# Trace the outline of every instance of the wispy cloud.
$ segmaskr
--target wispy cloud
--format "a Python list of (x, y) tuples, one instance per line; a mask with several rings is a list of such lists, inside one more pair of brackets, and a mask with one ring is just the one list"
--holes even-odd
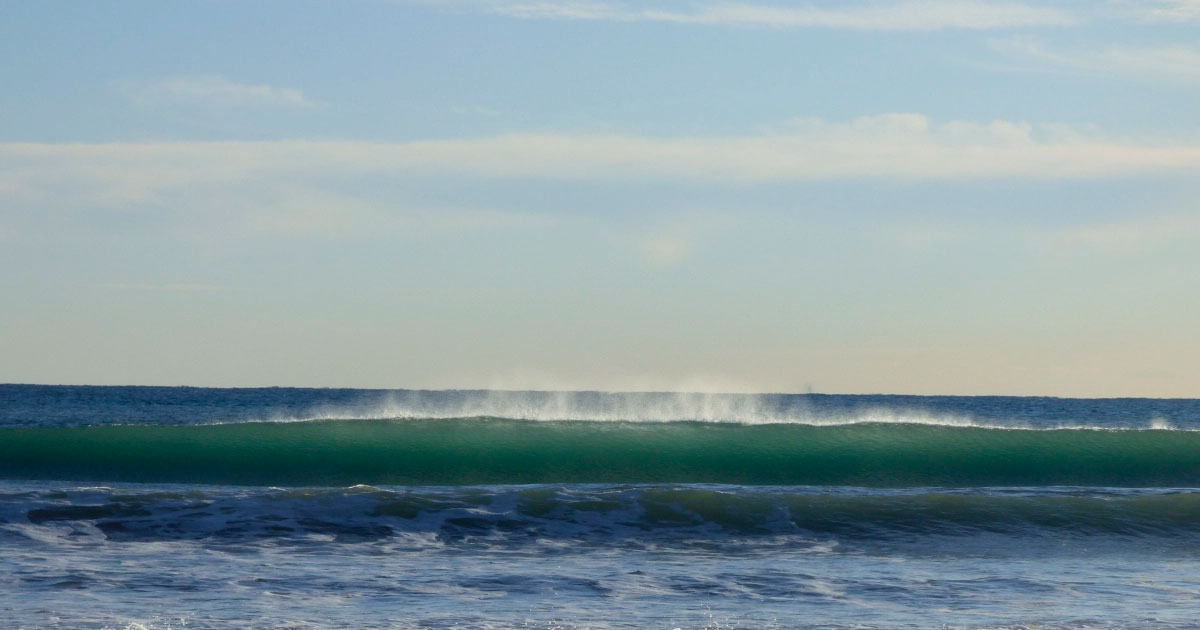
[(402, 233), (427, 235), (432, 233), (500, 229), (508, 227), (536, 227), (550, 224), (550, 217), (528, 212), (453, 207), (413, 206), (386, 202), (323, 189), (309, 183), (278, 184), (266, 191), (259, 191), (248, 199), (229, 201), (221, 199), (219, 191), (214, 198), (200, 200), (201, 204), (232, 204), (236, 211), (229, 222), (237, 231), (277, 235), (366, 236)]
[(1200, 0), (1136, 0), (1124, 2), (1126, 13), (1144, 21), (1177, 23), (1200, 22)]
[(424, 3), (480, 10), (489, 13), (525, 19), (616, 21), (621, 22), (655, 22), (742, 27), (849, 29), (864, 30), (896, 30), (989, 29), (1024, 27), (1052, 27), (1073, 25), (1081, 21), (1077, 16), (1056, 8), (1012, 2), (986, 2), (971, 0), (904, 0), (853, 5), (838, 3), (825, 6), (734, 3), (715, 3), (701, 4), (682, 10), (661, 6), (631, 5), (613, 2), (564, 2), (505, 0), (428, 0)]
[(369, 176), (471, 178), (523, 178), (584, 181), (690, 181), (718, 185), (848, 178), (939, 179), (990, 178), (1064, 179), (1200, 169), (1200, 140), (1142, 140), (1107, 137), (1062, 127), (1040, 128), (1014, 121), (934, 123), (918, 114), (889, 114), (839, 122), (803, 118), (770, 133), (739, 136), (669, 138), (606, 134), (595, 135), (532, 133), (473, 138), (389, 143), (338, 141), (184, 142), (90, 144), (0, 143), (0, 170), (12, 173), (0, 197), (30, 202), (73, 199), (81, 203), (104, 204), (153, 203), (172, 191), (242, 184), (268, 187), (282, 182), (312, 184)]
[(1033, 39), (1023, 37), (992, 41), (991, 45), (994, 50), (1026, 63), (1033, 70), (1069, 71), (1094, 75), (1117, 75), (1136, 79), (1181, 82), (1200, 82), (1200, 47), (1184, 45), (1153, 46), (1149, 47), (1113, 46), (1102, 48), (1080, 48), (1072, 49), (1047, 46)]
[(219, 75), (194, 75), (167, 78), (148, 82), (122, 82), (119, 87), (136, 103), (142, 106), (155, 106), (171, 104), (199, 104), (224, 107), (266, 107), (311, 108), (324, 107), (323, 103), (311, 99), (298, 89), (274, 86), (267, 84), (237, 82)]
[(713, 209), (689, 204), (686, 214), (675, 211), (656, 211), (647, 213), (647, 222), (625, 235), (626, 242), (632, 244), (641, 263), (652, 268), (664, 268), (674, 266), (702, 253), (709, 242), (720, 239), (720, 235), (737, 223), (736, 212), (731, 212), (727, 209)]
[(691, 251), (694, 245), (687, 236), (680, 234), (657, 234), (641, 238), (636, 242), (644, 263), (654, 267), (663, 267), (680, 263)]

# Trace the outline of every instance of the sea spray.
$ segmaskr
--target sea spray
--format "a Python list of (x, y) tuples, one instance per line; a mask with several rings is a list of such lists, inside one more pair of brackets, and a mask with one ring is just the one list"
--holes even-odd
[(770, 395), (669, 392), (567, 392), (541, 391), (477, 391), (455, 392), (391, 391), (347, 405), (330, 405), (318, 407), (303, 415), (272, 418), (277, 421), (372, 419), (497, 418), (544, 421), (583, 420), (589, 421), (642, 422), (690, 421), (747, 424), (797, 424), (831, 425), (858, 423), (925, 423), (958, 426), (977, 425), (969, 417), (946, 414), (932, 414), (918, 410), (897, 410), (879, 406), (866, 406), (852, 410), (825, 410), (812, 406), (809, 397)]

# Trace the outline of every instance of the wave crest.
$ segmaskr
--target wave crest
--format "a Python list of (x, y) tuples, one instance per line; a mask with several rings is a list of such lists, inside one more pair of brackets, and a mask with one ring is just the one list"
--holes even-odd
[(776, 424), (800, 424), (814, 426), (836, 426), (852, 424), (920, 424), (940, 426), (999, 428), (1027, 428), (1025, 422), (1002, 425), (977, 421), (969, 416), (890, 408), (879, 405), (844, 410), (819, 408), (796, 396), (749, 394), (729, 394), (666, 392), (527, 392), (489, 391), (460, 392), (458, 396), (448, 396), (446, 392), (401, 391), (387, 393), (382, 399), (358, 404), (319, 407), (304, 415), (271, 418), (279, 423), (318, 420), (351, 420), (493, 418), (534, 421), (657, 422), (703, 422), (751, 425)]

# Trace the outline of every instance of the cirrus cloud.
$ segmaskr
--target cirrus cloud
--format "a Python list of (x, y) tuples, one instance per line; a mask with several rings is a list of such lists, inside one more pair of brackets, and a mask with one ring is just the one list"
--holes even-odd
[(664, 6), (630, 5), (614, 2), (581, 1), (461, 0), (424, 0), (425, 4), (472, 9), (492, 14), (522, 19), (630, 22), (651, 22), (742, 27), (846, 29), (875, 31), (965, 29), (975, 30), (1022, 27), (1053, 27), (1074, 25), (1080, 21), (1077, 16), (1057, 8), (1012, 2), (983, 2), (975, 0), (909, 0), (863, 3), (852, 6), (842, 3), (823, 6), (734, 3), (711, 3), (679, 9)]
[(1112, 45), (1099, 48), (1071, 48), (1048, 46), (1029, 37), (993, 40), (990, 44), (993, 50), (1030, 64), (1029, 69), (1064, 71), (1100, 76), (1117, 76), (1135, 79), (1184, 83), (1200, 83), (1200, 48), (1182, 44), (1150, 46), (1128, 46)]
[(301, 90), (260, 83), (237, 82), (220, 75), (188, 75), (143, 82), (126, 81), (119, 84), (120, 89), (135, 103), (141, 106), (155, 106), (175, 104), (197, 104), (224, 107), (241, 107), (264, 108), (274, 107), (295, 108), (321, 108), (325, 104), (309, 98)]
[(355, 141), (300, 141), (161, 142), (92, 144), (18, 143), (0, 144), (0, 199), (115, 204), (154, 202), (172, 191), (245, 183), (269, 187), (283, 182), (310, 185), (359, 177), (471, 179), (532, 179), (578, 181), (670, 181), (714, 185), (742, 186), (773, 182), (866, 178), (933, 180), (982, 178), (1075, 179), (1115, 175), (1200, 169), (1200, 139), (1167, 141), (1105, 137), (1060, 127), (1041, 128), (1015, 121), (935, 123), (918, 114), (888, 114), (838, 122), (801, 118), (770, 132), (753, 135), (706, 137), (652, 137), (614, 134), (518, 133), (486, 137), (386, 143)]

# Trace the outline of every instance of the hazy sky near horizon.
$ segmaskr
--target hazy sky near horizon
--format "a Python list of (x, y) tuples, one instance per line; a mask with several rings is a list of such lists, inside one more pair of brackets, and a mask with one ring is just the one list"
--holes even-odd
[(249, 386), (655, 390), (1198, 397), (1200, 389), (1200, 0), (1018, 2), (961, 0), (761, 1), (290, 0), (90, 3), (0, 1), (0, 382)]

